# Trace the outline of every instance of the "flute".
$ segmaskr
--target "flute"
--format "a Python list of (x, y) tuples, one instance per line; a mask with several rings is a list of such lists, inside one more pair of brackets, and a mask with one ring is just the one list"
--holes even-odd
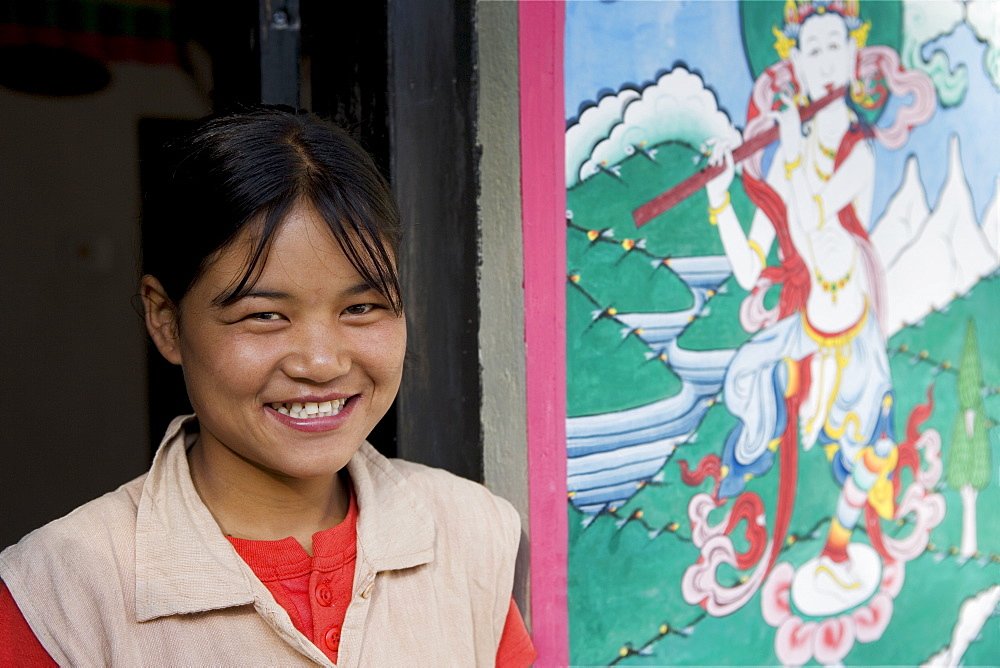
[[(667, 211), (702, 188), (711, 180), (724, 171), (725, 164), (707, 166), (652, 200), (640, 206), (633, 211), (633, 217), (636, 227), (640, 227), (657, 216)], [(743, 143), (733, 151), (733, 162), (737, 164), (777, 140), (779, 136), (779, 128), (776, 124), (770, 128), (756, 135)], [(841, 87), (799, 110), (802, 122), (808, 121), (819, 111), (835, 100), (846, 95), (846, 87)]]

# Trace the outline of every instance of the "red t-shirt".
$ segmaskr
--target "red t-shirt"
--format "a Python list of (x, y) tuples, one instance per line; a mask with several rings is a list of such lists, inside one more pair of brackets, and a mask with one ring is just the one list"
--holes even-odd
[(272, 594), (276, 602), (287, 611), (295, 627), (323, 651), (332, 662), (336, 663), (342, 626), (350, 600), (356, 557), (356, 533), (357, 507), (355, 495), (351, 492), (348, 514), (340, 524), (312, 535), (313, 556), (309, 555), (296, 539), (291, 537), (274, 541), (251, 540), (227, 537), (238, 553)]
[[(356, 537), (357, 505), (352, 491), (348, 514), (342, 523), (313, 535), (313, 553), (311, 557), (293, 537), (275, 541), (259, 541), (228, 537), (228, 540), (289, 615), (295, 627), (321, 649), (332, 662), (336, 663), (341, 629), (350, 600), (356, 557)], [(0, 581), (0, 664), (34, 667), (56, 665), (35, 637), (5, 585)], [(500, 668), (529, 666), (537, 656), (516, 604), (512, 598), (497, 653), (496, 664)]]

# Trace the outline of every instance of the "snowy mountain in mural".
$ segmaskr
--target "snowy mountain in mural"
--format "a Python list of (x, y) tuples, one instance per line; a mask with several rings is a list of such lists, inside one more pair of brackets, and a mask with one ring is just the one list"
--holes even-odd
[(982, 229), (990, 248), (999, 259), (1000, 257), (1000, 180), (998, 178), (992, 199), (987, 209), (982, 225)]
[[(916, 160), (912, 158), (908, 161), (903, 183), (890, 202), (885, 214), (875, 227), (871, 237), (881, 257), (886, 274), (888, 292), (887, 311), (884, 321), (890, 335), (906, 325), (916, 323), (932, 311), (944, 308), (956, 297), (964, 294), (980, 279), (993, 273), (1000, 263), (995, 247), (976, 221), (971, 195), (965, 179), (957, 136), (953, 137), (948, 148), (949, 173), (934, 210), (929, 212)], [(924, 285), (922, 290), (913, 290), (914, 285)]]

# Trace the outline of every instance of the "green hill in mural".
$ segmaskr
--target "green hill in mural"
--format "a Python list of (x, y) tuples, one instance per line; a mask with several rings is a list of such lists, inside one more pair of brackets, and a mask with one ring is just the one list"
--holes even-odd
[[(619, 165), (620, 173), (602, 172), (568, 190), (567, 266), (569, 274), (567, 298), (567, 409), (569, 417), (637, 407), (674, 394), (680, 389), (675, 375), (662, 364), (652, 364), (644, 357), (645, 345), (622, 335), (625, 325), (608, 316), (594, 317), (611, 309), (618, 313), (635, 312), (644, 313), (675, 312), (692, 306), (692, 292), (661, 260), (672, 258), (723, 255), (722, 243), (707, 220), (707, 201), (701, 192), (638, 229), (632, 220), (632, 210), (694, 173), (701, 164), (702, 155), (687, 145), (671, 142), (658, 146), (656, 162), (641, 155), (629, 157)], [(744, 292), (730, 279), (711, 301), (710, 317), (695, 319), (681, 340), (693, 350), (734, 348), (747, 338), (736, 317)], [(750, 220), (753, 208), (737, 184), (733, 186), (733, 202), (743, 220)], [(607, 404), (609, 388), (614, 388), (614, 405)]]

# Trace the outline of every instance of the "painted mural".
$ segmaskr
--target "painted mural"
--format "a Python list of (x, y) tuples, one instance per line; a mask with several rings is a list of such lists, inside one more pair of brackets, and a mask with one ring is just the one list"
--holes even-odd
[(847, 664), (996, 665), (1000, 656), (1000, 330), (1000, 29), (1000, 4), (986, 0), (816, 0), (567, 2), (564, 52), (567, 210), (567, 469), (569, 497), (568, 607), (571, 663), (583, 665)]

